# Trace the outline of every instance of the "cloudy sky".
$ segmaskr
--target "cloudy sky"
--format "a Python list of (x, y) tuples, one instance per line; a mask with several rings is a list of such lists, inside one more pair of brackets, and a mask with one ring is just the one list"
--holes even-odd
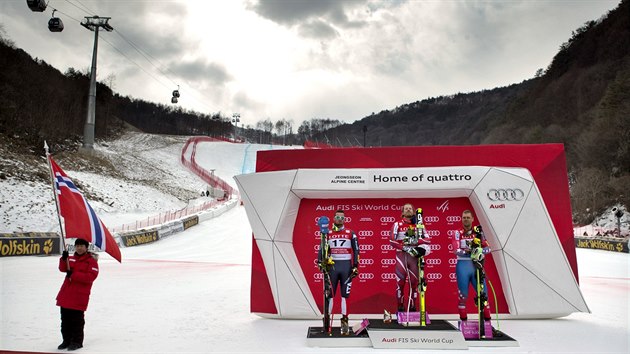
[[(0, 24), (3, 36), (33, 56), (43, 60), (64, 72), (71, 67), (87, 73), (91, 64), (94, 34), (78, 24), (88, 15), (110, 16), (114, 31), (99, 33), (98, 80), (110, 84), (117, 93), (170, 105), (171, 92), (179, 85), (181, 96), (178, 104), (184, 108), (206, 113), (220, 112), (228, 117), (238, 111), (244, 124), (253, 125), (264, 118), (293, 120), (295, 126), (312, 118), (330, 118), (351, 122), (376, 112), (430, 97), (492, 88), (520, 82), (533, 77), (537, 69), (547, 67), (561, 44), (571, 38), (571, 32), (590, 20), (597, 20), (618, 5), (619, 0), (484, 0), (474, 1), (438, 0), (192, 0), (185, 1), (111, 0), (50, 0), (45, 13), (30, 12), (24, 0), (1, 0), (0, 5)], [(46, 27), (54, 7), (66, 26), (62, 33), (50, 33)]]

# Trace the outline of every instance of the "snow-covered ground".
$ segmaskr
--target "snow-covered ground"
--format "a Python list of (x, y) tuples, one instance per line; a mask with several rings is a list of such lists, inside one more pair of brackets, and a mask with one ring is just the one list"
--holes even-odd
[[(120, 264), (106, 254), (101, 254), (99, 278), (95, 281), (86, 318), (86, 336), (82, 353), (93, 353), (320, 352), (334, 353), (391, 352), (369, 348), (311, 348), (305, 343), (308, 326), (320, 326), (320, 321), (264, 319), (249, 313), (251, 257), (251, 231), (244, 209), (238, 206), (220, 216), (153, 244), (121, 249), (124, 263)], [(630, 255), (596, 250), (577, 249), (581, 289), (592, 313), (576, 313), (560, 319), (501, 321), (499, 328), (519, 341), (521, 347), (503, 348), (471, 348), (468, 352), (525, 353), (630, 353)], [(58, 257), (0, 257), (1, 290), (0, 307), (0, 350), (54, 352), (61, 339), (59, 328), (59, 312), (54, 299), (65, 275), (57, 270)], [(156, 145), (158, 137), (139, 134), (132, 138), (153, 143), (158, 147), (136, 155), (138, 160), (123, 156), (123, 144), (133, 154), (134, 142), (117, 141), (99, 149), (118, 154), (129, 163), (129, 176), (136, 172), (138, 180), (144, 178), (142, 173), (165, 174), (165, 184), (133, 193), (115, 192), (115, 185), (122, 182), (66, 170), (71, 178), (80, 179), (96, 193), (107, 197), (115, 204), (105, 207), (105, 202), (95, 209), (105, 223), (113, 225), (125, 222), (144, 213), (155, 213), (186, 204), (180, 200), (172, 201), (162, 192), (168, 183), (174, 188), (189, 189), (194, 194), (205, 185), (180, 165), (179, 158), (184, 139)], [(232, 175), (253, 171), (255, 151), (271, 147), (242, 144), (200, 143), (195, 156), (199, 164), (233, 185)], [(2, 182), (3, 193), (17, 200), (50, 196), (49, 185), (32, 185), (31, 196), (23, 196), (13, 184)], [(1, 228), (35, 224), (56, 225), (54, 210), (44, 221), (35, 221), (44, 213), (18, 214), (23, 219)], [(140, 196), (156, 202), (149, 206), (137, 202)], [(141, 171), (132, 172), (136, 166), (144, 166)]]

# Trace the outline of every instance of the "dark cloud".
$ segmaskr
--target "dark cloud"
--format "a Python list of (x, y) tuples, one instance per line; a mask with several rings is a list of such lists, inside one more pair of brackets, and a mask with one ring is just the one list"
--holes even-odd
[(366, 25), (363, 21), (355, 20), (350, 20), (348, 16), (348, 11), (358, 8), (363, 7), (368, 11), (367, 0), (277, 0), (259, 0), (249, 4), (248, 8), (262, 17), (288, 27), (297, 27), (299, 34), (306, 37), (325, 38), (330, 38), (338, 35), (336, 28), (357, 28)]
[(202, 60), (195, 60), (197, 61), (183, 62), (177, 62), (170, 65), (169, 70), (177, 75), (187, 81), (208, 82), (213, 85), (222, 85), (233, 78), (232, 77), (223, 65), (212, 63), (207, 63)]
[(319, 20), (312, 20), (307, 23), (300, 25), (298, 30), (300, 35), (304, 37), (309, 37), (313, 38), (326, 39), (337, 37), (339, 34), (337, 30), (326, 22)]

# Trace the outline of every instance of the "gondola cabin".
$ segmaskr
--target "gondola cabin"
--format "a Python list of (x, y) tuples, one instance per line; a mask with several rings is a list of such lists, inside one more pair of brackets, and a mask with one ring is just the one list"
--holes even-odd
[(42, 12), (46, 10), (47, 5), (45, 0), (27, 0), (27, 6), (34, 12)]
[(174, 104), (178, 103), (178, 101), (177, 97), (173, 96), (171, 100), (172, 103)]
[(63, 31), (64, 27), (63, 23), (61, 19), (56, 17), (52, 17), (50, 20), (49, 18), (48, 27), (51, 32), (59, 32)]

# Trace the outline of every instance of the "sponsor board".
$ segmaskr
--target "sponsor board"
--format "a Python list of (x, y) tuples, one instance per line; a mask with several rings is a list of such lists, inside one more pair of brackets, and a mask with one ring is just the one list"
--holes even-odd
[(592, 238), (587, 238), (575, 237), (575, 246), (579, 248), (585, 248), (603, 250), (624, 253), (629, 253), (629, 247), (630, 239), (619, 241), (606, 239)]
[(191, 227), (199, 224), (199, 217), (196, 215), (187, 218), (182, 221), (183, 225), (183, 230), (185, 230)]
[(137, 246), (139, 245), (151, 243), (156, 241), (159, 239), (157, 229), (152, 231), (148, 231), (139, 233), (135, 233), (123, 235), (120, 236), (124, 246), (127, 247)]
[(59, 255), (60, 249), (60, 242), (59, 238), (56, 234), (54, 237), (25, 237), (13, 236), (9, 238), (0, 238), (0, 257), (19, 256), (44, 255)]

